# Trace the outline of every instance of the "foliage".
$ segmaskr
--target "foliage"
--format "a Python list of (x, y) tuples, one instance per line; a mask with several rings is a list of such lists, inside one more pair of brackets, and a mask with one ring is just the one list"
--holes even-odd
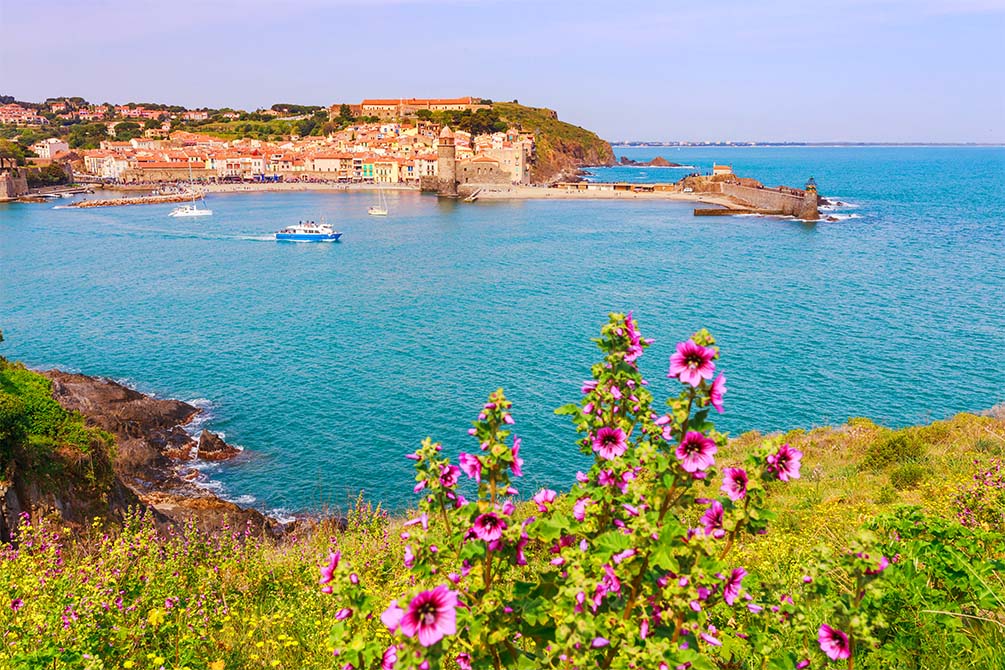
[(136, 138), (141, 137), (143, 133), (142, 128), (139, 123), (131, 121), (124, 121), (115, 124), (114, 129), (115, 139), (118, 141), (127, 141)]
[[(0, 637), (0, 667), (229, 669), (236, 668), (590, 668), (798, 668), (1005, 668), (1005, 545), (1000, 518), (964, 526), (957, 517), (966, 493), (979, 485), (999, 494), (1002, 476), (978, 444), (1005, 439), (1005, 423), (967, 414), (906, 432), (922, 446), (926, 475), (915, 489), (894, 489), (887, 474), (861, 467), (868, 454), (885, 450), (891, 432), (868, 421), (766, 437), (751, 433), (727, 442), (708, 419), (723, 403), (715, 342), (702, 330), (680, 346), (693, 355), (673, 369), (684, 389), (660, 411), (634, 363), (648, 346), (630, 316), (613, 315), (598, 341), (603, 355), (577, 404), (561, 408), (582, 432), (578, 447), (593, 459), (568, 495), (545, 490), (522, 502), (515, 501), (522, 465), (513, 408), (500, 390), (492, 393), (470, 430), (475, 447), (454, 465), (429, 438), (414, 454), (419, 508), (400, 520), (358, 498), (340, 523), (328, 520), (295, 529), (279, 544), (256, 538), (246, 526), (207, 536), (189, 528), (159, 532), (151, 516), (131, 515), (122, 527), (65, 530), (59, 522), (33, 518), (0, 553)], [(16, 365), (3, 368), (0, 386), (15, 402), (0, 397), (0, 439), (27, 414), (24, 405), (52, 396), (46, 381)], [(697, 450), (677, 450), (692, 432), (706, 437)], [(424, 626), (407, 612), (419, 610), (441, 626)], [(40, 410), (31, 430), (52, 424)], [(453, 627), (445, 614), (455, 598)]]
[(924, 454), (924, 447), (918, 438), (907, 431), (892, 431), (882, 440), (870, 445), (863, 463), (863, 467), (872, 470), (878, 470), (890, 465), (915, 462), (922, 458)]
[(61, 165), (54, 163), (48, 165), (40, 168), (28, 170), (27, 179), (28, 185), (33, 188), (65, 184), (69, 182), (69, 178), (67, 173)]
[(890, 474), (890, 480), (893, 487), (899, 490), (912, 489), (916, 487), (924, 478), (926, 474), (926, 468), (921, 464), (914, 462), (907, 462), (896, 467)]
[(12, 467), (39, 475), (39, 483), (47, 490), (57, 490), (74, 482), (99, 492), (107, 490), (112, 478), (113, 437), (101, 430), (87, 426), (82, 416), (64, 409), (52, 398), (52, 385), (48, 379), (17, 364), (0, 359), (0, 474)]
[[(971, 482), (960, 487), (953, 500), (960, 523), (969, 527), (989, 529), (1005, 529), (1005, 476), (1001, 459), (992, 459), (989, 463), (974, 474)], [(975, 464), (981, 463), (978, 459)]]
[(4, 159), (5, 161), (14, 160), (17, 165), (25, 165), (25, 152), (22, 146), (15, 142), (10, 141), (6, 139), (0, 139), (0, 159)]
[(71, 127), (67, 140), (70, 147), (74, 149), (93, 149), (98, 148), (101, 142), (109, 139), (107, 128), (105, 124), (101, 123), (83, 123)]

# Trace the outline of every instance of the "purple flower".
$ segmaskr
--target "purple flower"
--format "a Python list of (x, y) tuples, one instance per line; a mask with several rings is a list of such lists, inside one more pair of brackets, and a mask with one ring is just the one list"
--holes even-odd
[(479, 515), (475, 520), (472, 529), (473, 534), (480, 539), (487, 542), (495, 541), (500, 539), (502, 535), (502, 531), (506, 528), (506, 524), (499, 516), (492, 512)]
[(713, 376), (715, 368), (713, 360), (715, 356), (715, 350), (696, 344), (692, 339), (677, 344), (677, 350), (670, 358), (669, 378), (679, 378), (682, 383), (686, 383), (697, 387), (703, 379), (709, 379)]
[(352, 610), (349, 608), (342, 608), (336, 613), (335, 618), (336, 621), (341, 621), (347, 619), (352, 616)]
[(329, 562), (327, 565), (320, 567), (321, 576), (319, 580), (319, 584), (326, 584), (332, 581), (336, 569), (339, 563), (340, 557), (340, 551), (336, 551), (329, 554)]
[(404, 555), (403, 562), (405, 566), (410, 569), (414, 566), (415, 562), (415, 555), (411, 546), (407, 544), (404, 550)]
[(718, 500), (713, 500), (710, 505), (701, 518), (700, 522), (702, 523), (706, 537), (710, 535), (717, 539), (722, 538), (725, 534), (723, 527), (723, 520), (724, 510), (721, 504)]
[(796, 670), (803, 670), (810, 666), (810, 659), (804, 659), (798, 662), (796, 666)]
[(460, 467), (468, 477), (477, 481), (480, 482), (482, 466), (480, 459), (476, 456), (461, 452), (459, 456), (459, 461)]
[(384, 652), (382, 656), (381, 666), (381, 670), (393, 670), (394, 667), (398, 659), (397, 654), (397, 645), (390, 645)]
[(820, 648), (829, 658), (833, 660), (846, 659), (850, 657), (851, 653), (850, 643), (847, 634), (826, 624), (822, 624), (819, 629), (818, 634), (818, 640)]
[(511, 465), (513, 476), (518, 477), (522, 477), (522, 467), (524, 460), (518, 457), (521, 445), (521, 440), (519, 437), (515, 437), (513, 442), (512, 453), (513, 461)]
[(452, 488), (456, 486), (461, 469), (454, 465), (443, 465), (441, 468), (439, 483), (445, 488)]
[(583, 382), (581, 386), (581, 392), (586, 395), (596, 389), (598, 382), (595, 380), (589, 380)]
[(745, 569), (741, 568), (732, 569), (731, 575), (726, 580), (723, 591), (723, 597), (726, 603), (731, 606), (735, 603), (740, 594), (742, 581), (747, 573)]
[(789, 479), (798, 479), (800, 476), (801, 459), (803, 455), (801, 451), (791, 448), (788, 444), (784, 444), (773, 454), (768, 455), (767, 459), (769, 471), (775, 473), (781, 481), (789, 481)]
[(625, 319), (626, 332), (630, 342), (630, 345), (624, 357), (625, 362), (632, 363), (643, 353), (642, 343), (651, 344), (653, 340), (649, 339), (643, 339), (638, 331), (631, 311), (629, 312)]
[(714, 441), (699, 432), (689, 431), (676, 449), (676, 457), (681, 460), (683, 470), (692, 473), (705, 470), (714, 464), (713, 455), (718, 451)]
[(544, 512), (548, 511), (548, 505), (552, 503), (556, 498), (557, 494), (554, 490), (548, 489), (543, 489), (533, 496), (532, 500), (537, 504), (539, 511)]
[(731, 500), (736, 501), (745, 497), (747, 490), (748, 480), (748, 476), (744, 469), (737, 468), (726, 468), (724, 472), (723, 484), (720, 490), (728, 496)]
[(404, 610), (398, 606), (397, 600), (393, 600), (381, 615), (381, 622), (388, 628), (389, 632), (394, 633), (398, 628), (404, 614)]
[(593, 450), (599, 454), (604, 460), (612, 460), (624, 454), (627, 449), (627, 439), (624, 431), (620, 428), (605, 427), (600, 428), (593, 440)]
[(716, 409), (719, 414), (723, 413), (723, 396), (727, 391), (725, 375), (721, 374), (713, 381), (709, 391), (709, 399), (712, 406)]
[(600, 648), (608, 646), (611, 642), (609, 640), (603, 637), (599, 637), (594, 638), (591, 644), (592, 648)]
[(472, 666), (471, 659), (470, 655), (466, 653), (461, 653), (455, 659), (457, 664), (461, 670), (472, 670)]
[(865, 574), (870, 575), (876, 575), (881, 573), (887, 568), (889, 564), (889, 560), (885, 556), (881, 556), (879, 561), (877, 567), (870, 569), (865, 570)]
[(700, 636), (704, 641), (713, 646), (721, 646), (722, 642), (709, 633), (701, 632)]
[(447, 585), (440, 585), (433, 589), (419, 593), (410, 603), (407, 610), (401, 618), (400, 625), (402, 633), (408, 637), (418, 636), (419, 643), (426, 648), (433, 645), (447, 635), (456, 634), (456, 619), (457, 593), (448, 589)]
[(592, 503), (592, 499), (586, 497), (580, 499), (574, 504), (573, 511), (573, 515), (576, 520), (582, 522), (585, 518), (585, 513), (586, 507)]
[(22, 598), (18, 597), (12, 600), (10, 606), (13, 611), (16, 612), (24, 606), (24, 602)]

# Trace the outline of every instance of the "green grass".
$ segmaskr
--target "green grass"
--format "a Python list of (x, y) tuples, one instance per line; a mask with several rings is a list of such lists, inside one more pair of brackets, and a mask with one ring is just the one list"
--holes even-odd
[[(89, 528), (64, 528), (60, 520), (38, 521), (24, 530), (19, 549), (0, 550), (0, 592), (25, 603), (18, 611), (0, 601), (0, 668), (186, 668), (193, 670), (232, 668), (336, 668), (328, 638), (337, 608), (318, 588), (318, 567), (335, 545), (373, 595), (384, 603), (408, 589), (409, 575), (402, 564), (402, 522), (356, 500), (344, 529), (329, 521), (302, 528), (279, 543), (248, 537), (240, 527), (208, 538), (191, 529), (160, 536), (148, 520), (132, 518), (121, 528), (99, 522)], [(891, 431), (859, 418), (839, 427), (789, 432), (783, 438), (804, 453), (801, 479), (772, 485), (769, 494), (776, 517), (768, 534), (740, 542), (735, 559), (752, 573), (748, 583), (797, 584), (821, 545), (841, 552), (861, 526), (906, 504), (920, 506), (930, 517), (955, 525), (954, 496), (1005, 442), (1005, 423), (986, 417), (964, 414), (925, 426)], [(983, 609), (943, 615), (918, 611), (916, 623), (899, 619), (893, 635), (936, 635), (918, 642), (929, 650), (922, 666), (905, 657), (902, 667), (997, 667), (1005, 640), (1000, 625), (972, 618), (989, 616)], [(26, 416), (31, 434), (55, 448), (85, 451), (106, 438), (51, 401), (49, 381), (21, 367), (5, 363), (0, 370), (0, 416)], [(738, 464), (764, 437), (750, 432), (733, 440), (719, 455), (719, 466)], [(956, 626), (968, 649), (945, 646), (943, 638), (930, 632), (931, 617), (941, 617), (939, 626)], [(1005, 595), (1000, 571), (987, 588)], [(920, 479), (904, 470), (907, 464), (924, 470)]]

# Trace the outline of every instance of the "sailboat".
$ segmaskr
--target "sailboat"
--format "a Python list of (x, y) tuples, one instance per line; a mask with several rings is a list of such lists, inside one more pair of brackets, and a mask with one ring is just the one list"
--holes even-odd
[(378, 204), (368, 207), (368, 214), (374, 216), (387, 216), (388, 212), (387, 201), (382, 188), (378, 187)]
[(196, 199), (196, 193), (193, 182), (191, 164), (189, 164), (190, 176), (189, 188), (192, 195), (192, 200), (191, 204), (187, 204), (177, 207), (170, 212), (169, 216), (174, 217), (184, 217), (211, 216), (213, 211), (205, 207), (201, 209), (197, 206)]

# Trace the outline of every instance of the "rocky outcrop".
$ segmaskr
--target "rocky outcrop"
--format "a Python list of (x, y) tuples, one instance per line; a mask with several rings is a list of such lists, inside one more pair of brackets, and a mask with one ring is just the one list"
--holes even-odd
[(685, 167), (680, 164), (672, 162), (661, 156), (658, 156), (651, 160), (642, 162), (636, 161), (626, 156), (622, 156), (620, 160), (620, 165), (633, 166), (671, 167)]
[(209, 431), (204, 429), (200, 435), (198, 442), (197, 453), (197, 457), (202, 460), (215, 461), (226, 460), (236, 456), (241, 452), (237, 448), (227, 444), (224, 440), (217, 435)]
[(193, 458), (217, 461), (233, 458), (241, 451), (205, 429), (196, 441), (183, 427), (199, 415), (199, 408), (179, 400), (153, 398), (110, 380), (51, 370), (41, 373), (51, 380), (54, 399), (66, 409), (79, 412), (87, 422), (113, 434), (116, 445), (112, 464), (115, 476), (113, 488), (120, 503), (112, 506), (114, 511), (120, 511), (131, 505), (144, 506), (154, 511), (158, 519), (167, 524), (195, 523), (197, 527), (209, 531), (240, 526), (256, 533), (279, 534), (281, 525), (257, 511), (243, 508), (208, 493), (197, 486), (198, 472), (190, 469), (183, 473), (180, 467)]

